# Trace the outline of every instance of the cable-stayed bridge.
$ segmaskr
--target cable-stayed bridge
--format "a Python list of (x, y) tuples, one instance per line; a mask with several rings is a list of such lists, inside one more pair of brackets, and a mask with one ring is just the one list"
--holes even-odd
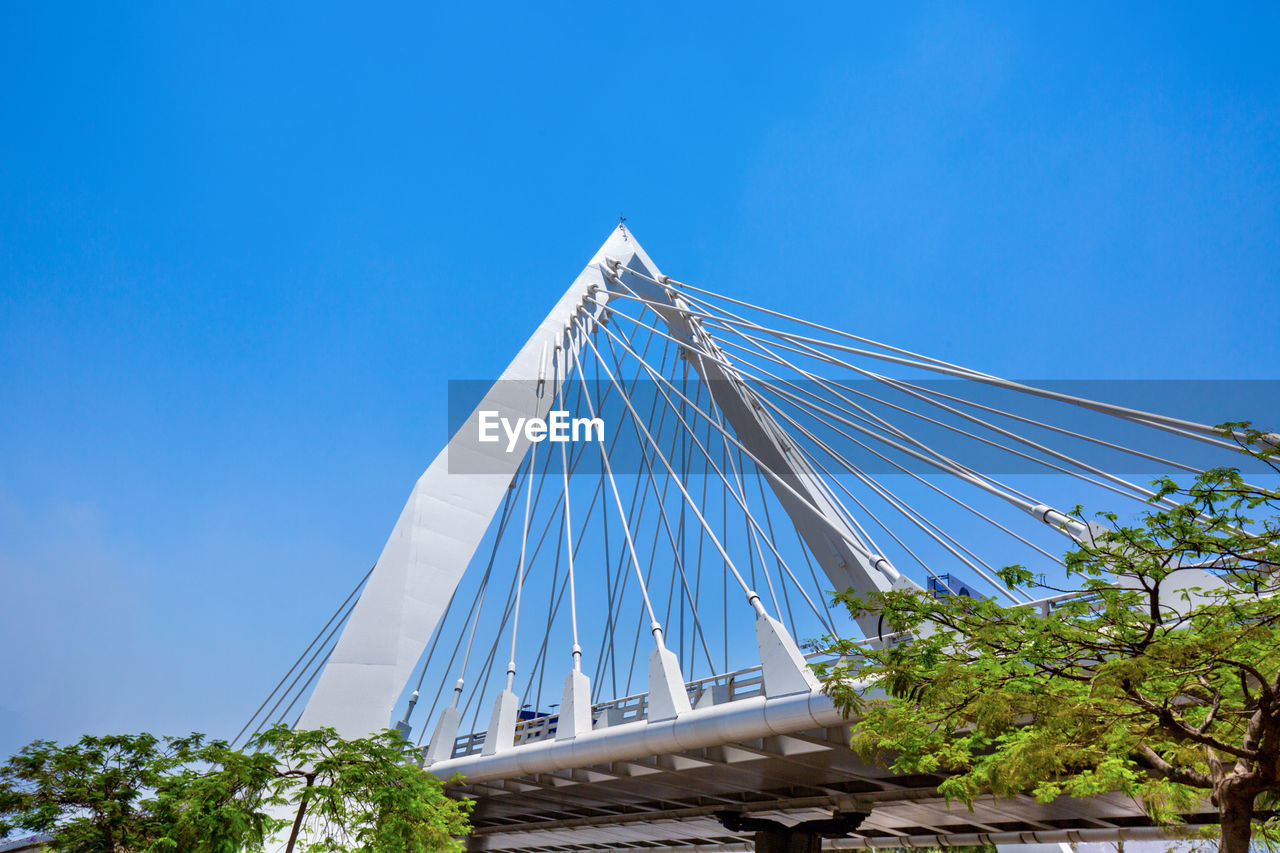
[[(856, 624), (829, 604), (830, 590), (926, 589), (937, 595), (992, 595), (1020, 604), (1028, 597), (1003, 587), (997, 569), (1019, 563), (1043, 574), (1048, 587), (1064, 581), (1062, 554), (1090, 530), (1066, 511), (1078, 504), (1134, 511), (1153, 494), (1132, 472), (1190, 475), (1210, 465), (1247, 463), (1234, 443), (1206, 424), (1088, 398), (1072, 389), (1027, 386), (668, 278), (621, 225), (587, 264), (497, 380), (450, 383), (451, 440), (419, 479), (379, 558), (236, 738), (279, 721), (356, 736), (394, 725), (422, 745), (425, 768), (446, 778), (462, 774), (461, 793), (476, 798), (474, 848), (489, 850), (568, 850), (645, 848), (802, 850), (954, 843), (1016, 843), (1151, 837), (1154, 833), (1137, 805), (1119, 796), (1041, 804), (1023, 798), (949, 809), (937, 794), (937, 776), (895, 776), (849, 751), (845, 721), (819, 689), (808, 662), (823, 655), (823, 637), (854, 636), (885, 642), (875, 617)], [(1190, 568), (1186, 586), (1212, 586), (1213, 577)]]

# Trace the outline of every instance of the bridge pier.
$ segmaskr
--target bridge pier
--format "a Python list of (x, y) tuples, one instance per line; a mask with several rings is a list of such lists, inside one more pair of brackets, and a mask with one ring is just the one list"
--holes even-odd
[(716, 817), (726, 829), (732, 832), (752, 832), (755, 853), (820, 853), (823, 838), (843, 837), (857, 828), (869, 814), (864, 812), (835, 812), (831, 818), (805, 821), (789, 826), (774, 820), (746, 816), (739, 812), (716, 812)]
[(757, 831), (754, 835), (754, 847), (755, 853), (820, 853), (822, 839), (821, 835), (805, 832), (794, 832), (788, 829)]

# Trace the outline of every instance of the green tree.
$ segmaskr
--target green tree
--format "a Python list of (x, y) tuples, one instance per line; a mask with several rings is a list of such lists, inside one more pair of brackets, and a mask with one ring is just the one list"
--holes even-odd
[[(1104, 512), (1090, 539), (1067, 555), (1068, 573), (1079, 581), (1080, 592), (1051, 608), (1001, 606), (990, 600), (899, 591), (860, 598), (848, 591), (835, 597), (854, 614), (880, 613), (887, 630), (911, 639), (873, 647), (827, 638), (842, 656), (820, 672), (827, 693), (853, 720), (852, 746), (861, 753), (891, 763), (896, 771), (943, 773), (942, 794), (970, 804), (983, 791), (1005, 796), (1029, 792), (1041, 801), (1119, 791), (1138, 799), (1155, 820), (1172, 827), (1208, 800), (1217, 808), (1223, 853), (1246, 853), (1253, 833), (1271, 843), (1280, 838), (1273, 813), (1280, 785), (1280, 492), (1247, 484), (1233, 467), (1207, 471), (1186, 487), (1162, 478), (1150, 508), (1132, 525)], [(1230, 424), (1246, 436), (1241, 446), (1274, 468), (1275, 445), (1246, 425)], [(1013, 566), (1002, 573), (1008, 583), (1032, 587), (1030, 572)], [(1213, 569), (1214, 577), (1188, 570)]]
[(367, 738), (344, 741), (331, 729), (295, 731), (281, 725), (258, 736), (253, 744), (274, 756), (279, 763), (277, 780), (272, 789), (275, 803), (292, 807), (294, 815), (287, 848), (313, 853), (337, 853), (354, 850), (376, 853), (423, 853), (463, 850), (460, 838), (468, 833), (471, 801), (448, 798), (441, 780), (417, 767), (416, 749), (395, 731), (389, 730)]
[[(67, 853), (113, 853), (173, 849), (175, 834), (185, 839), (180, 849), (198, 853), (237, 850), (262, 841), (272, 827), (271, 819), (261, 812), (267, 781), (275, 776), (271, 757), (236, 754), (219, 741), (207, 742), (202, 735), (160, 738), (146, 733), (134, 735), (85, 736), (70, 746), (42, 740), (29, 744), (0, 768), (0, 838), (17, 828), (51, 835), (53, 849)], [(211, 776), (207, 768), (212, 760), (230, 759), (234, 754), (240, 781), (232, 786), (230, 770)], [(216, 776), (221, 784), (216, 795), (211, 791), (210, 780)]]
[(153, 853), (180, 851), (184, 853), (238, 853), (263, 849), (264, 844), (287, 824), (271, 814), (277, 799), (275, 791), (281, 776), (277, 757), (267, 750), (243, 751), (230, 748), (224, 741), (212, 741), (202, 748), (198, 763), (185, 765), (165, 777), (157, 786), (154, 801), (149, 805), (163, 825), (161, 836), (147, 849)]
[(196, 734), (180, 738), (158, 738), (150, 734), (85, 737), (70, 745), (36, 740), (0, 767), (0, 839), (16, 829), (49, 834), (53, 850), (71, 853), (236, 853), (259, 850), (287, 836), (290, 849), (319, 853), (393, 853), (461, 850), (458, 838), (469, 833), (470, 802), (447, 798), (442, 781), (417, 767), (415, 751), (399, 734), (389, 731), (363, 739), (343, 740), (332, 730), (294, 731), (282, 726), (262, 733), (243, 751)]

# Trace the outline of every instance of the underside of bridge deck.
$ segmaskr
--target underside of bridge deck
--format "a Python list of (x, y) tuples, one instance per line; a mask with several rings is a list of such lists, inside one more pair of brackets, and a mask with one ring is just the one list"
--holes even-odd
[(895, 776), (862, 760), (847, 745), (847, 730), (833, 727), (578, 769), (457, 787), (456, 792), (476, 799), (472, 850), (564, 851), (639, 848), (744, 849), (755, 833), (749, 830), (735, 833), (725, 828), (724, 812), (790, 824), (831, 818), (834, 813), (864, 812), (870, 815), (850, 834), (826, 841), (828, 847), (912, 846), (934, 838), (936, 843), (978, 843), (976, 835), (1001, 843), (1060, 840), (1103, 840), (1123, 832), (1130, 837), (1150, 833), (1150, 823), (1136, 803), (1118, 794), (1085, 800), (1060, 799), (1046, 805), (1027, 798), (1000, 800), (985, 797), (970, 809), (962, 804), (948, 804), (936, 793), (941, 776)]

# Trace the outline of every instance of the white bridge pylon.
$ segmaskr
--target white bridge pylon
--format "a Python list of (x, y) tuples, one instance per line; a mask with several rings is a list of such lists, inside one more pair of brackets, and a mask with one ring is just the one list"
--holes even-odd
[[(882, 631), (873, 615), (854, 625), (828, 605), (830, 590), (882, 591), (926, 585), (934, 594), (992, 594), (1027, 601), (1001, 584), (996, 566), (1022, 563), (1059, 578), (1065, 547), (1090, 535), (1090, 527), (1058, 510), (1099, 494), (1141, 504), (1153, 492), (1113, 472), (1136, 460), (1154, 473), (1194, 472), (1223, 457), (1238, 465), (1235, 445), (1208, 425), (1013, 382), (685, 284), (664, 276), (628, 230), (619, 226), (589, 261), (497, 380), (475, 394), (480, 400), (416, 484), (375, 565), (240, 733), (280, 720), (357, 737), (386, 728), (410, 691), (400, 728), (408, 734), (414, 708), (430, 706), (418, 728), (431, 772), (480, 783), (838, 726), (843, 719), (820, 690), (799, 643), (858, 630), (873, 640)], [(480, 442), (481, 421), (545, 420), (556, 410), (609, 424), (602, 441), (553, 442), (525, 429)], [(1011, 409), (1009, 399), (1034, 402), (1032, 409)]]

